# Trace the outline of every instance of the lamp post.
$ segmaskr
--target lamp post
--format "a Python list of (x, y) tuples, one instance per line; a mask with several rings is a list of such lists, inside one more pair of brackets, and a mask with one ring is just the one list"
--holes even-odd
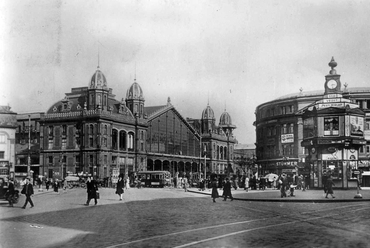
[(28, 120), (28, 155), (27, 159), (28, 157), (27, 164), (27, 176), (30, 176), (30, 166), (31, 162), (30, 153), (31, 143), (30, 145), (31, 132), (30, 134), (31, 130), (31, 115), (28, 115), (29, 119)]

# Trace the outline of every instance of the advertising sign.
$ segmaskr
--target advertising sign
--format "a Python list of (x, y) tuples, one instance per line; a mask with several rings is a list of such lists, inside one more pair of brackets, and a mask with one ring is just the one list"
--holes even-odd
[(341, 160), (342, 158), (342, 150), (339, 150), (333, 147), (328, 147), (330, 148), (325, 149), (324, 153), (322, 155), (322, 160)]
[(119, 170), (120, 169), (112, 169), (112, 183), (117, 183), (118, 182)]
[(281, 137), (281, 143), (293, 143), (294, 141), (294, 134), (282, 134)]
[(362, 117), (354, 116), (350, 116), (350, 117), (351, 135), (356, 136), (363, 136), (364, 124), (364, 118)]

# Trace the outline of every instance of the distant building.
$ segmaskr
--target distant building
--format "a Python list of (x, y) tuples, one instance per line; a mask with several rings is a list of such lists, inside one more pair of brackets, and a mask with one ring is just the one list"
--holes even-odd
[(213, 109), (209, 105), (203, 110), (201, 119), (197, 119), (187, 118), (187, 120), (197, 131), (201, 135), (202, 151), (202, 156), (206, 156), (206, 176), (212, 174), (210, 173), (226, 176), (236, 173), (236, 168), (233, 162), (234, 145), (237, 141), (233, 134), (233, 130), (237, 127), (232, 124), (232, 120), (229, 114), (226, 110), (221, 114), (218, 125), (216, 125), (216, 120)]
[(7, 177), (9, 176), (14, 177), (15, 151), (15, 136), (17, 124), (17, 120), (16, 119), (17, 115), (15, 112), (11, 111), (9, 106), (0, 106), (0, 177)]
[[(334, 68), (337, 64), (333, 59), (329, 64), (331, 70), (324, 80), (324, 91), (314, 91), (306, 92), (302, 90), (296, 94), (291, 94), (259, 105), (256, 109), (256, 120), (254, 124), (256, 128), (256, 148), (257, 162), (263, 174), (272, 173), (293, 175), (302, 174), (310, 179), (311, 187), (323, 187), (323, 175), (330, 172), (335, 178), (337, 186), (345, 188), (350, 187), (356, 179), (355, 171), (368, 171), (370, 164), (370, 87), (356, 88), (347, 88), (347, 84), (342, 85), (339, 75)], [(353, 122), (361, 131), (352, 132), (350, 127)], [(347, 152), (356, 156), (347, 156)]]
[(44, 176), (40, 172), (40, 118), (43, 113), (41, 112), (35, 112), (31, 113), (25, 113), (17, 115), (17, 123), (15, 143), (15, 178), (21, 180), (28, 175), (34, 179), (35, 181), (38, 176)]

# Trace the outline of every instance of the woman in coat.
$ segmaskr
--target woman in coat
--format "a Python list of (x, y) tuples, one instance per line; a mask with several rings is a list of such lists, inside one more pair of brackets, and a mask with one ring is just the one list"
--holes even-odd
[(333, 194), (333, 186), (335, 186), (335, 184), (334, 184), (332, 179), (330, 175), (329, 175), (327, 179), (326, 180), (326, 197), (324, 198), (328, 198), (328, 194), (329, 194), (333, 197), (331, 198), (335, 198)]
[(117, 182), (116, 189), (116, 194), (118, 194), (120, 198), (119, 200), (122, 201), (122, 195), (124, 192), (124, 185), (125, 187), (124, 183), (123, 176), (124, 175), (120, 174)]
[(218, 185), (216, 177), (212, 182), (212, 190), (211, 197), (213, 198), (213, 202), (217, 202), (214, 200), (219, 197), (218, 191), (217, 187), (218, 189)]
[(91, 199), (94, 199), (95, 203), (96, 206), (97, 204), (97, 192), (98, 190), (96, 182), (90, 177), (88, 177), (88, 181), (86, 183), (87, 192), (88, 196), (87, 201), (85, 205), (88, 206), (90, 202)]

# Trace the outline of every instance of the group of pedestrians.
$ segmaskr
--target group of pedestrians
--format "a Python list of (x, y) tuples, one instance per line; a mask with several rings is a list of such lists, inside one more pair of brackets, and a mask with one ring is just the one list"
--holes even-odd
[[(225, 180), (223, 182), (223, 192), (222, 197), (224, 198), (223, 201), (226, 201), (228, 197), (233, 201), (233, 197), (231, 191), (232, 185), (232, 181), (228, 179), (230, 178), (225, 178)], [(211, 198), (213, 199), (213, 202), (216, 202), (216, 198), (219, 198), (218, 187), (219, 187), (217, 178), (215, 178), (213, 179), (211, 184), (212, 186)]]

